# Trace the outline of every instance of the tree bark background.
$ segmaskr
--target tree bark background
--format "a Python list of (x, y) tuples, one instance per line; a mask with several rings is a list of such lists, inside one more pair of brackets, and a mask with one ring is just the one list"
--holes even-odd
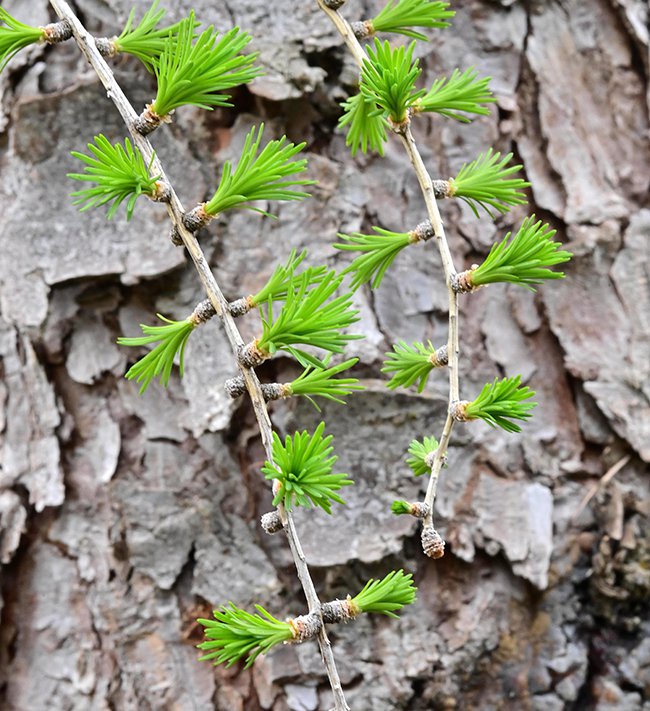
[[(299, 531), (322, 599), (341, 597), (397, 566), (414, 572), (420, 594), (400, 620), (366, 619), (330, 631), (348, 702), (355, 711), (401, 709), (650, 709), (650, 485), (650, 159), (647, 4), (640, 0), (457, 0), (453, 26), (418, 48), (426, 83), (460, 65), (491, 75), (498, 102), (491, 116), (468, 125), (418, 117), (416, 136), (433, 177), (446, 177), (490, 146), (516, 154), (532, 184), (530, 211), (550, 222), (575, 256), (564, 280), (533, 293), (498, 285), (461, 300), (461, 393), (469, 399), (495, 375), (521, 373), (540, 403), (521, 435), (508, 436), (479, 424), (456, 427), (435, 509), (449, 548), (439, 562), (423, 558), (416, 522), (391, 516), (393, 498), (417, 499), (425, 484), (410, 474), (403, 456), (412, 437), (440, 434), (446, 406), (446, 380), (434, 376), (423, 394), (387, 391), (379, 371), (384, 353), (397, 340), (446, 340), (446, 294), (437, 253), (431, 244), (405, 250), (377, 292), (358, 292), (365, 340), (351, 344), (367, 391), (322, 411), (342, 466), (356, 481), (335, 513), (298, 512)], [(190, 338), (185, 378), (173, 377), (167, 391), (154, 383), (143, 397), (123, 376), (132, 353), (115, 345), (117, 335), (133, 335), (158, 312), (183, 319), (203, 296), (193, 268), (170, 242), (164, 209), (139, 203), (132, 221), (105, 221), (102, 209), (81, 214), (71, 204), (71, 150), (81, 150), (99, 132), (121, 140), (126, 130), (74, 44), (23, 51), (0, 77), (0, 557), (1, 561), (0, 706), (7, 709), (192, 709), (302, 711), (328, 708), (329, 695), (316, 645), (286, 646), (258, 660), (251, 670), (214, 668), (196, 661), (200, 632), (193, 620), (230, 599), (245, 608), (259, 602), (279, 617), (303, 613), (305, 606), (283, 536), (267, 537), (256, 523), (272, 499), (259, 471), (264, 456), (250, 409), (226, 398), (222, 384), (236, 369), (216, 319)], [(274, 206), (277, 222), (244, 212), (226, 216), (205, 230), (200, 240), (229, 299), (253, 292), (292, 248), (309, 248), (310, 262), (346, 263), (332, 247), (337, 230), (410, 229), (425, 216), (417, 181), (397, 140), (390, 141), (385, 158), (350, 156), (336, 127), (340, 102), (355, 89), (356, 68), (316, 2), (232, 0), (220, 3), (165, 2), (173, 21), (194, 7), (203, 23), (249, 30), (267, 74), (235, 94), (236, 109), (201, 112), (186, 107), (152, 137), (154, 145), (187, 208), (212, 194), (222, 162), (235, 156), (249, 127), (263, 119), (275, 134), (306, 142), (315, 197), (302, 203)], [(456, 263), (472, 264), (527, 213), (520, 209), (492, 224), (456, 203), (442, 205)], [(76, 0), (81, 18), (96, 35), (118, 34), (132, 5), (144, 11), (149, 0)], [(120, 59), (114, 72), (137, 108), (153, 96), (152, 80), (133, 59)], [(321, 416), (303, 402), (282, 402), (271, 408), (279, 432), (315, 426)], [(51, 19), (46, 0), (1, 3), (22, 21), (43, 25)], [(350, 0), (342, 10), (350, 20), (368, 16), (384, 3)], [(277, 358), (260, 370), (269, 381), (295, 371), (289, 359)], [(608, 468), (624, 464), (581, 512), (579, 504)], [(241, 326), (252, 338), (258, 323), (252, 315)]]

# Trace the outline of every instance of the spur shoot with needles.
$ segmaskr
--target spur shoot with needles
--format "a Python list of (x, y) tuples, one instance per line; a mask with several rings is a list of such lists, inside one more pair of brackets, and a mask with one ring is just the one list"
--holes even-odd
[(14, 18), (4, 9), (0, 8), (0, 52), (0, 72), (4, 69), (7, 63), (22, 49), (32, 44), (39, 43), (44, 37), (44, 32), (42, 27), (34, 27), (23, 23)]
[(500, 153), (489, 149), (486, 153), (481, 155), (475, 160), (462, 166), (456, 177), (449, 180), (449, 197), (457, 197), (467, 203), (478, 219), (478, 206), (482, 207), (489, 216), (494, 217), (490, 207), (500, 213), (506, 213), (512, 206), (526, 203), (526, 197), (522, 190), (530, 186), (529, 182), (519, 178), (508, 177), (522, 170), (522, 165), (507, 165), (512, 158), (512, 152), (502, 158)]
[(295, 287), (289, 290), (284, 304), (276, 318), (273, 311), (273, 301), (269, 299), (267, 316), (262, 316), (263, 326), (263, 333), (256, 343), (257, 350), (269, 356), (281, 349), (293, 355), (304, 368), (310, 365), (322, 368), (322, 362), (295, 346), (300, 345), (309, 346), (333, 353), (341, 353), (348, 342), (363, 337), (359, 335), (344, 333), (344, 329), (359, 320), (358, 311), (352, 308), (353, 293), (349, 292), (330, 300), (340, 285), (343, 277), (331, 271), (324, 274), (320, 283), (312, 287), (309, 276), (305, 274), (296, 277)]
[(321, 508), (330, 515), (332, 503), (346, 504), (337, 493), (342, 487), (352, 485), (353, 481), (344, 473), (332, 473), (333, 466), (339, 457), (332, 455), (332, 434), (323, 438), (324, 426), (322, 421), (312, 435), (305, 431), (296, 433), (293, 437), (287, 435), (283, 444), (277, 434), (273, 432), (273, 462), (266, 461), (262, 471), (267, 479), (277, 481), (278, 484), (273, 502), (275, 506), (282, 504), (289, 511), (293, 505), (308, 507), (313, 505)]
[(526, 420), (531, 417), (530, 410), (537, 405), (533, 402), (523, 402), (534, 396), (535, 392), (526, 386), (521, 386), (521, 375), (515, 377), (505, 378), (501, 380), (495, 379), (494, 383), (487, 383), (474, 401), (466, 403), (459, 403), (460, 421), (482, 419), (493, 427), (499, 427), (508, 432), (520, 432), (522, 428), (511, 420)]
[(390, 266), (399, 252), (410, 244), (416, 241), (411, 233), (397, 233), (377, 227), (373, 227), (374, 234), (368, 235), (357, 233), (350, 235), (340, 233), (336, 236), (344, 242), (334, 243), (334, 247), (340, 250), (361, 252), (362, 254), (343, 270), (342, 274), (353, 274), (351, 286), (354, 291), (363, 284), (370, 283), (372, 289), (378, 288), (386, 271)]
[(72, 197), (78, 197), (72, 204), (81, 206), (81, 211), (111, 203), (106, 218), (111, 219), (122, 202), (127, 200), (126, 211), (127, 220), (131, 219), (137, 198), (142, 194), (154, 199), (159, 193), (158, 181), (160, 176), (150, 176), (150, 171), (155, 155), (147, 166), (140, 152), (132, 146), (130, 139), (126, 138), (123, 145), (119, 143), (111, 144), (105, 136), (101, 134), (94, 137), (95, 144), (89, 142), (88, 147), (94, 158), (76, 151), (70, 154), (85, 163), (85, 173), (69, 173), (67, 177), (78, 181), (93, 183), (93, 187), (86, 188), (72, 193)]
[(197, 324), (188, 318), (181, 321), (171, 321), (158, 313), (158, 318), (165, 322), (167, 326), (148, 326), (141, 323), (141, 329), (145, 335), (141, 337), (122, 337), (117, 340), (119, 345), (136, 347), (158, 343), (151, 351), (130, 368), (125, 377), (130, 380), (134, 379), (141, 384), (140, 395), (144, 392), (155, 377), (160, 377), (161, 382), (164, 386), (168, 384), (175, 358), (178, 354), (180, 374), (184, 374), (184, 351), (189, 337)]
[(425, 436), (422, 441), (412, 440), (409, 446), (408, 452), (409, 456), (406, 461), (416, 477), (431, 473), (431, 466), (427, 462), (428, 457), (434, 453), (438, 449), (439, 443), (435, 437)]
[(540, 221), (535, 222), (535, 214), (524, 221), (516, 234), (512, 238), (510, 231), (502, 241), (492, 246), (487, 258), (480, 266), (467, 272), (471, 286), (477, 286), (498, 282), (508, 282), (520, 285), (534, 291), (534, 285), (544, 281), (563, 278), (565, 273), (552, 271), (550, 267), (570, 260), (572, 256), (570, 252), (559, 249), (560, 243), (553, 241), (556, 231)]
[(224, 163), (222, 176), (217, 190), (213, 196), (203, 207), (207, 214), (213, 216), (230, 208), (245, 207), (267, 215), (268, 213), (250, 206), (251, 202), (263, 200), (268, 201), (285, 201), (300, 200), (310, 196), (309, 193), (296, 190), (293, 186), (312, 185), (316, 182), (312, 180), (292, 177), (305, 171), (307, 167), (306, 159), (293, 159), (304, 148), (305, 142), (297, 145), (287, 141), (285, 136), (277, 140), (271, 140), (260, 150), (264, 123), (259, 128), (253, 127), (247, 135), (238, 164), (234, 170), (230, 160)]
[(471, 119), (464, 114), (481, 115), (489, 115), (489, 110), (482, 105), (497, 101), (489, 89), (490, 77), (478, 79), (478, 74), (472, 67), (462, 73), (456, 68), (448, 79), (443, 77), (435, 81), (430, 89), (419, 96), (413, 107), (414, 112), (434, 112), (467, 124)]
[(292, 639), (294, 635), (289, 623), (276, 619), (261, 606), (256, 604), (257, 614), (251, 614), (237, 607), (231, 602), (229, 607), (225, 605), (213, 612), (214, 619), (197, 619), (204, 628), (206, 640), (197, 647), (207, 653), (200, 657), (198, 661), (213, 660), (215, 665), (225, 663), (228, 668), (246, 656), (246, 668), (250, 667), (258, 656), (269, 651), (272, 647)]
[(402, 124), (408, 117), (408, 109), (425, 94), (424, 90), (416, 90), (415, 83), (421, 72), (418, 66), (419, 62), (412, 59), (415, 43), (414, 41), (407, 47), (392, 48), (388, 41), (383, 43), (375, 38), (374, 49), (368, 48), (367, 52), (368, 58), (364, 62), (361, 72), (361, 91), (368, 101), (373, 102), (383, 111), (387, 113), (393, 124)]
[(168, 116), (171, 111), (184, 105), (192, 105), (209, 110), (216, 106), (231, 106), (228, 95), (219, 92), (249, 82), (262, 72), (253, 65), (257, 57), (256, 53), (245, 55), (240, 53), (250, 41), (250, 35), (236, 27), (219, 37), (210, 26), (194, 41), (196, 24), (193, 13), (179, 23), (176, 39), (167, 43), (159, 57), (151, 59), (158, 84), (157, 93), (150, 110), (159, 117)]
[(449, 3), (429, 0), (389, 0), (379, 14), (372, 19), (367, 21), (372, 32), (396, 33), (420, 40), (427, 41), (427, 35), (410, 29), (414, 27), (429, 28), (445, 28), (449, 26), (448, 20), (454, 16), (455, 12), (449, 9)]
[(391, 380), (387, 383), (387, 387), (392, 390), (401, 387), (409, 387), (418, 381), (418, 393), (423, 391), (430, 373), (434, 368), (443, 366), (447, 363), (446, 348), (436, 349), (429, 340), (426, 346), (420, 342), (415, 342), (411, 345), (401, 340), (393, 346), (393, 352), (386, 352), (387, 359), (381, 372), (392, 374)]
[(351, 606), (364, 613), (378, 613), (397, 618), (395, 612), (401, 610), (405, 605), (412, 604), (415, 600), (417, 590), (413, 583), (413, 574), (405, 574), (402, 570), (391, 572), (381, 580), (369, 580), (361, 591), (351, 601)]
[(259, 306), (265, 303), (270, 299), (274, 301), (280, 301), (285, 299), (290, 288), (295, 290), (297, 283), (297, 276), (307, 280), (310, 286), (319, 283), (327, 271), (327, 266), (309, 267), (298, 275), (294, 274), (297, 268), (307, 256), (307, 251), (303, 250), (299, 255), (293, 248), (285, 264), (278, 265), (262, 289), (250, 297), (251, 307)]
[(331, 356), (327, 356), (322, 363), (322, 367), (308, 366), (298, 378), (287, 384), (287, 395), (305, 396), (320, 413), (320, 409), (313, 399), (315, 397), (321, 397), (345, 405), (343, 398), (349, 396), (352, 392), (363, 390), (364, 386), (359, 384), (358, 378), (338, 378), (332, 377), (350, 368), (358, 362), (358, 358), (348, 359), (334, 366), (327, 367)]
[[(151, 6), (145, 13), (139, 23), (134, 25), (136, 8), (131, 10), (125, 26), (120, 35), (111, 41), (116, 53), (125, 53), (135, 56), (146, 66), (149, 71), (153, 71), (153, 60), (158, 58), (167, 46), (175, 42), (183, 21), (161, 28), (157, 28), (167, 12), (163, 9), (158, 9), (159, 0), (154, 0)], [(192, 30), (200, 24), (195, 21)]]
[(360, 92), (346, 100), (342, 105), (344, 112), (337, 123), (340, 128), (349, 127), (346, 139), (346, 144), (354, 157), (360, 148), (365, 155), (369, 148), (377, 152), (380, 156), (384, 155), (384, 144), (387, 140), (386, 128), (387, 124), (386, 119), (378, 109), (376, 103)]

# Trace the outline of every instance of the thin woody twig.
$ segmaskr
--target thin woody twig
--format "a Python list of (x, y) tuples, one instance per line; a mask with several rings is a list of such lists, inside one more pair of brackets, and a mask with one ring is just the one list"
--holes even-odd
[[(221, 320), (235, 357), (245, 345), (229, 309), (229, 305), (214, 277), (208, 262), (196, 238), (185, 226), (183, 220), (184, 210), (181, 202), (167, 178), (160, 162), (148, 140), (136, 130), (137, 115), (96, 46), (93, 38), (85, 29), (65, 0), (49, 0), (60, 19), (69, 23), (78, 46), (97, 74), (128, 128), (134, 142), (154, 174), (159, 174), (161, 181), (169, 185), (169, 201), (165, 203), (171, 220), (193, 261), (210, 302)], [(310, 613), (321, 614), (321, 607), (290, 512), (281, 511), (298, 576), (303, 588)], [(267, 458), (272, 462), (272, 427), (259, 381), (254, 371), (240, 366), (240, 370), (250, 396)], [(322, 624), (317, 636), (323, 660), (335, 700), (335, 711), (349, 711), (344, 695), (328, 637)]]
[(604, 489), (607, 485), (616, 475), (631, 459), (631, 455), (624, 456), (606, 471), (599, 481), (592, 485), (583, 498), (572, 517), (572, 521), (575, 522), (579, 516), (593, 498), (600, 490)]
[[(410, 117), (403, 123), (392, 128), (400, 137), (416, 174), (434, 233), (442, 261), (448, 292), (449, 314), (449, 326), (447, 347), (449, 378), (449, 410), (432, 466), (425, 502), (430, 508), (423, 522), (424, 529), (433, 527), (433, 506), (439, 475), (444, 462), (454, 422), (451, 412), (453, 406), (459, 399), (459, 374), (458, 370), (459, 348), (458, 313), (458, 296), (453, 286), (457, 272), (455, 268), (445, 233), (444, 227), (435, 197), (443, 197), (444, 190), (439, 181), (433, 181), (425, 166), (410, 128)], [(360, 68), (367, 57), (351, 26), (339, 12), (328, 7), (323, 0), (317, 0), (320, 7), (331, 19), (353, 55)]]

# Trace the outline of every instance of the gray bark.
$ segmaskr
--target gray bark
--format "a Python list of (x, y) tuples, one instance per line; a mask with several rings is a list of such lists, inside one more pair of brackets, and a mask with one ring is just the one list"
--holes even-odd
[[(432, 177), (445, 179), (489, 146), (516, 154), (532, 184), (530, 209), (558, 229), (558, 237), (574, 254), (565, 279), (533, 293), (496, 285), (461, 299), (461, 395), (469, 399), (498, 374), (520, 374), (537, 393), (538, 407), (521, 435), (507, 435), (475, 422), (457, 426), (436, 502), (435, 523), (447, 542), (445, 558), (433, 561), (420, 553), (418, 521), (389, 513), (392, 499), (420, 500), (426, 483), (413, 477), (403, 459), (411, 438), (440, 433), (448, 394), (444, 374), (434, 374), (424, 393), (386, 391), (380, 371), (384, 353), (397, 340), (446, 339), (446, 292), (435, 244), (416, 244), (401, 254), (379, 290), (357, 295), (366, 340), (352, 343), (367, 390), (318, 414), (306, 403), (285, 400), (270, 405), (278, 432), (314, 427), (323, 417), (334, 438), (340, 467), (356, 480), (331, 518), (321, 512), (298, 511), (297, 524), (322, 599), (343, 598), (396, 566), (414, 572), (420, 594), (399, 621), (362, 617), (331, 634), (348, 702), (354, 711), (404, 709), (650, 709), (650, 486), (650, 165), (647, 6), (641, 0), (457, 1), (454, 25), (418, 50), (427, 83), (453, 68), (473, 65), (492, 78), (499, 101), (492, 115), (469, 126), (419, 117), (415, 134)], [(315, 643), (280, 647), (248, 670), (216, 668), (196, 661), (200, 630), (194, 620), (230, 600), (245, 608), (259, 602), (280, 618), (306, 613), (284, 534), (266, 536), (257, 521), (271, 506), (271, 493), (259, 470), (264, 457), (250, 410), (222, 390), (237, 368), (216, 319), (198, 329), (188, 342), (185, 377), (141, 395), (123, 376), (132, 353), (115, 345), (117, 335), (133, 335), (157, 313), (184, 319), (204, 296), (193, 269), (169, 239), (164, 209), (141, 200), (129, 224), (119, 215), (107, 223), (102, 209), (80, 213), (71, 204), (73, 157), (97, 133), (122, 139), (125, 129), (73, 42), (53, 48), (35, 47), (18, 55), (0, 76), (0, 554), (1, 563), (0, 706), (9, 709), (328, 709), (329, 693)], [(351, 157), (336, 126), (340, 102), (354, 90), (354, 66), (316, 2), (200, 2), (193, 3), (202, 22), (226, 29), (236, 24), (251, 32), (267, 74), (235, 94), (236, 111), (180, 109), (151, 139), (187, 208), (211, 196), (222, 161), (235, 158), (250, 125), (264, 119), (270, 132), (307, 142), (311, 176), (319, 181), (310, 201), (272, 206), (278, 221), (239, 211), (206, 227), (200, 240), (230, 301), (255, 291), (291, 248), (309, 248), (309, 263), (347, 264), (348, 257), (331, 249), (336, 234), (375, 226), (404, 231), (425, 218), (417, 181), (396, 139), (384, 157)], [(469, 267), (528, 213), (519, 209), (494, 223), (453, 202), (442, 205), (455, 260)], [(132, 4), (146, 9), (149, 0), (77, 0), (76, 6), (96, 35), (117, 34)], [(138, 109), (152, 99), (153, 80), (131, 59), (115, 61), (115, 74)], [(2, 5), (25, 23), (44, 24), (51, 19), (45, 0), (14, 1)], [(582, 499), (605, 472), (628, 454), (630, 460), (576, 517)], [(260, 368), (264, 380), (284, 382), (295, 369), (281, 357)], [(366, 16), (381, 4), (351, 0), (343, 10), (351, 21)], [(257, 316), (239, 320), (246, 341), (257, 336)], [(169, 2), (169, 17), (178, 20), (190, 6)]]

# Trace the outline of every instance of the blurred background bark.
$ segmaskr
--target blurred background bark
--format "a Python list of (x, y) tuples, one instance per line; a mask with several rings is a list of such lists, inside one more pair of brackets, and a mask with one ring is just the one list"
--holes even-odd
[[(416, 136), (433, 177), (447, 177), (490, 146), (515, 154), (532, 184), (530, 210), (553, 225), (574, 256), (565, 279), (532, 293), (498, 284), (461, 301), (461, 393), (470, 399), (495, 375), (521, 373), (540, 403), (521, 435), (508, 436), (479, 424), (456, 427), (435, 513), (449, 546), (443, 560), (424, 559), (415, 521), (390, 515), (393, 498), (416, 499), (426, 483), (411, 476), (403, 458), (412, 437), (440, 434), (446, 405), (446, 378), (434, 376), (423, 394), (386, 391), (380, 369), (384, 352), (397, 340), (446, 339), (446, 294), (437, 252), (431, 244), (405, 250), (378, 291), (357, 294), (366, 340), (352, 344), (367, 391), (322, 411), (342, 466), (357, 481), (331, 519), (322, 512), (299, 512), (298, 525), (321, 598), (342, 597), (395, 566), (414, 572), (420, 596), (400, 620), (364, 619), (330, 632), (348, 700), (354, 711), (401, 709), (650, 709), (650, 486), (650, 161), (647, 4), (641, 0), (457, 0), (454, 25), (418, 47), (426, 83), (458, 66), (492, 76), (498, 103), (490, 117), (462, 126), (438, 117), (417, 119)], [(169, 241), (165, 210), (140, 203), (130, 224), (97, 210), (81, 214), (70, 204), (72, 157), (100, 132), (120, 140), (126, 129), (74, 44), (23, 51), (0, 77), (0, 557), (3, 563), (0, 650), (0, 705), (6, 709), (327, 710), (329, 695), (316, 645), (286, 646), (257, 661), (252, 670), (214, 668), (196, 661), (197, 617), (230, 600), (245, 608), (260, 602), (280, 618), (305, 611), (284, 536), (267, 537), (256, 523), (272, 499), (259, 471), (264, 456), (248, 405), (226, 399), (222, 383), (236, 371), (216, 319), (190, 338), (184, 380), (174, 376), (167, 391), (154, 383), (143, 397), (122, 376), (133, 353), (115, 345), (117, 335), (133, 335), (158, 312), (183, 319), (203, 296), (194, 269)], [(204, 112), (184, 107), (152, 140), (187, 208), (213, 193), (222, 161), (236, 156), (248, 127), (264, 119), (272, 133), (307, 142), (311, 176), (319, 181), (311, 201), (275, 206), (277, 222), (244, 212), (228, 215), (205, 230), (200, 240), (229, 299), (256, 289), (292, 247), (309, 249), (309, 261), (341, 266), (348, 258), (332, 249), (337, 230), (410, 229), (424, 217), (421, 194), (399, 143), (392, 139), (385, 157), (351, 157), (336, 126), (340, 102), (355, 90), (356, 68), (315, 1), (165, 2), (173, 21), (195, 8), (201, 20), (224, 30), (236, 24), (251, 32), (267, 74), (235, 94), (236, 109)], [(519, 209), (494, 223), (455, 203), (442, 206), (457, 264), (471, 264), (527, 213)], [(141, 16), (149, 0), (78, 0), (74, 4), (90, 30), (100, 35), (118, 34), (133, 4)], [(117, 60), (114, 72), (137, 108), (153, 97), (153, 79), (132, 59)], [(287, 402), (271, 406), (278, 432), (313, 426), (322, 418), (307, 403)], [(10, 0), (2, 6), (26, 23), (46, 24), (51, 17), (46, 0)], [(350, 0), (343, 10), (351, 21), (373, 14), (384, 2)], [(295, 371), (290, 360), (278, 357), (260, 370), (268, 381)], [(585, 508), (580, 503), (612, 466), (619, 466)], [(254, 314), (241, 324), (248, 337), (258, 329)]]

